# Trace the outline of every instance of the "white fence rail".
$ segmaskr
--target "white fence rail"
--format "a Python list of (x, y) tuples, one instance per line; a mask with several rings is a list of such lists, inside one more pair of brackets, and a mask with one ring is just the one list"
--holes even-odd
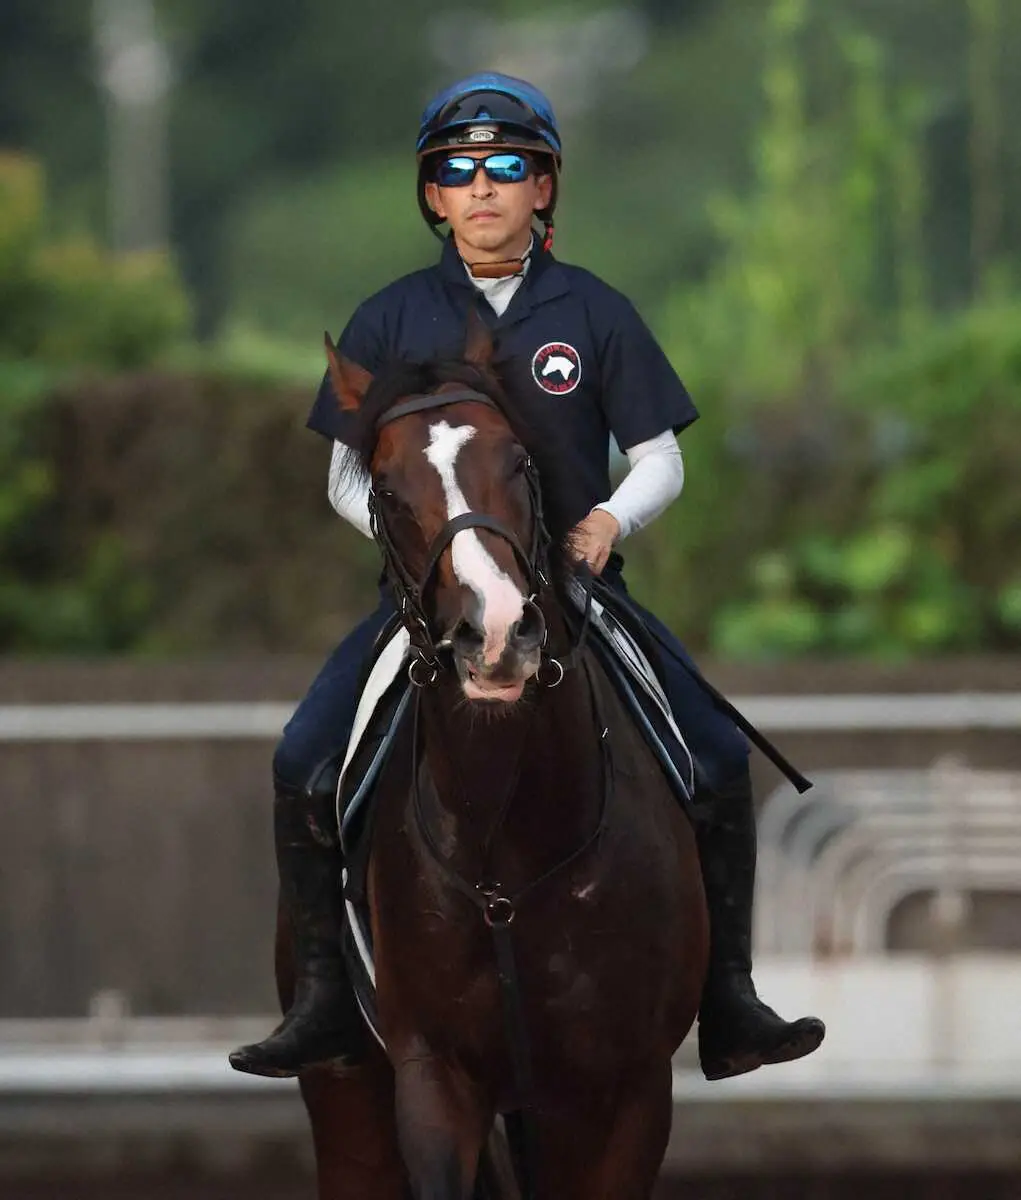
[[(294, 703), (191, 703), (32, 704), (0, 706), (0, 742), (100, 740), (274, 739), (293, 712)], [(813, 733), (1021, 729), (1021, 693), (952, 692), (943, 694), (862, 694), (801, 696), (755, 695), (733, 697), (736, 706), (765, 731)]]
[[(827, 963), (793, 959), (760, 958), (755, 971), (761, 992), (784, 1013), (820, 1013), (827, 1022), (827, 1038), (819, 1052), (804, 1060), (709, 1087), (680, 1057), (675, 1075), (675, 1098), (696, 1100), (779, 1099), (813, 1096), (853, 1099), (1021, 1098), (1021, 957), (969, 956), (939, 960), (919, 957), (869, 958)], [(156, 1020), (126, 1017), (119, 1021), (0, 1022), (0, 1096), (43, 1095), (217, 1093), (293, 1087), (293, 1082), (260, 1080), (231, 1071), (225, 1058), (230, 1047), (273, 1022), (267, 1018)]]

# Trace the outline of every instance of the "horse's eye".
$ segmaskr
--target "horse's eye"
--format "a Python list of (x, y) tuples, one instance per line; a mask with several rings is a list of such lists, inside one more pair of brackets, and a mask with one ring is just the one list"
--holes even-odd
[(528, 465), (528, 456), (523, 453), (515, 458), (512, 471), (513, 475), (523, 475)]
[(387, 512), (388, 518), (393, 522), (413, 516), (411, 507), (406, 500), (393, 489), (383, 486), (379, 486), (374, 489), (377, 501)]

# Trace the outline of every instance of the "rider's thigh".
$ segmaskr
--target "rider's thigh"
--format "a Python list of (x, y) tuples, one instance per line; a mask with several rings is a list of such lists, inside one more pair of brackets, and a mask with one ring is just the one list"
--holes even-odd
[(356, 626), (330, 655), (284, 729), (273, 758), (273, 774), (285, 786), (303, 789), (318, 764), (345, 747), (353, 724), (358, 701), (360, 676), (376, 638), (394, 610), (392, 602), (385, 597), (374, 612)]

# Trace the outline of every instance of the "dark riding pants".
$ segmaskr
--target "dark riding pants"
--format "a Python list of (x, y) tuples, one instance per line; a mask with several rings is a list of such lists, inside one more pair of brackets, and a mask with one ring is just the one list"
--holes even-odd
[(395, 609), (391, 593), (381, 587), (379, 606), (352, 630), (329, 656), (284, 729), (273, 759), (273, 774), (285, 785), (301, 790), (309, 782), (315, 770), (323, 761), (345, 749), (352, 729), (357, 708), (361, 674), (376, 639)]
[[(346, 747), (358, 703), (360, 674), (376, 638), (395, 609), (389, 591), (382, 591), (379, 607), (349, 633), (328, 659), (286, 726), (274, 757), (273, 770), (283, 784), (303, 789), (318, 765)], [(630, 604), (642, 614), (651, 633), (661, 645), (667, 695), (678, 726), (714, 790), (724, 789), (747, 771), (748, 743), (730, 719), (718, 709), (684, 664), (694, 665), (683, 646), (666, 626), (632, 599)], [(619, 572), (607, 571), (603, 577), (612, 587), (626, 593), (626, 586)]]

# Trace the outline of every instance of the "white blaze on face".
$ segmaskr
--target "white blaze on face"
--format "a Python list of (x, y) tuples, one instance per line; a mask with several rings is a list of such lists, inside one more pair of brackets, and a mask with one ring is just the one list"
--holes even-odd
[[(473, 590), (479, 600), (485, 634), (483, 661), (487, 666), (495, 665), (503, 651), (510, 628), (522, 618), (524, 598), (508, 575), (501, 569), (482, 543), (476, 531), (469, 529), (456, 534), (451, 544), (454, 572), (459, 581)], [(452, 426), (442, 419), (430, 427), (430, 444), (425, 451), (426, 458), (439, 472), (447, 505), (447, 518), (451, 519), (471, 511), (457, 480), (455, 468), (457, 456), (462, 446), (474, 436), (476, 429), (470, 425)]]

